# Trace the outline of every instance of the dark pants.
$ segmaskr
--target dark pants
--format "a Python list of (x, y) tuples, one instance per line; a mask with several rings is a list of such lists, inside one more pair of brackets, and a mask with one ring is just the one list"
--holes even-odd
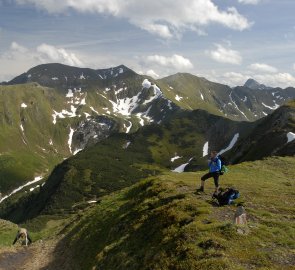
[(201, 180), (204, 181), (208, 179), (213, 177), (214, 179), (214, 183), (216, 188), (219, 187), (219, 177), (220, 173), (218, 172), (210, 172), (206, 174), (201, 177)]

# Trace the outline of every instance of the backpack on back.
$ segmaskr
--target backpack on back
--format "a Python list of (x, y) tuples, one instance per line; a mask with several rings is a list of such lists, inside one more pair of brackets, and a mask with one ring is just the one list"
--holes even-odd
[(229, 164), (228, 163), (225, 157), (221, 155), (220, 154), (217, 158), (221, 161), (221, 166), (220, 175), (224, 175), (223, 174), (228, 172), (230, 170), (225, 166)]

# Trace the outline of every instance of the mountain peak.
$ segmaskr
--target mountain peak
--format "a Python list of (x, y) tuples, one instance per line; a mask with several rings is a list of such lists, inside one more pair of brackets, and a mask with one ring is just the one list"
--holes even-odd
[(271, 87), (266, 86), (263, 84), (261, 84), (255, 80), (251, 78), (250, 78), (245, 82), (244, 86), (254, 90), (264, 90), (271, 89)]
[(50, 87), (55, 87), (59, 85), (65, 85), (78, 86), (77, 81), (85, 80), (94, 81), (111, 80), (119, 77), (131, 75), (135, 75), (136, 73), (127, 67), (123, 65), (102, 69), (95, 69), (79, 67), (71, 66), (58, 63), (49, 63), (45, 64), (38, 65), (30, 69), (26, 72), (16, 77), (6, 84), (21, 84), (29, 82), (37, 82), (43, 85)]

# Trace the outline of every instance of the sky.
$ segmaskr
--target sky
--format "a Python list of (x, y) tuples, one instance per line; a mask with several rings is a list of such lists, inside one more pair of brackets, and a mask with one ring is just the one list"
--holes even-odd
[(232, 86), (243, 85), (248, 78), (252, 78), (268, 86), (295, 87), (295, 0), (126, 0), (0, 0), (0, 81), (7, 81), (35, 66), (44, 63), (57, 62), (74, 66), (96, 68), (107, 68), (123, 64), (139, 73), (151, 76), (155, 79), (181, 72), (187, 72), (217, 82)]

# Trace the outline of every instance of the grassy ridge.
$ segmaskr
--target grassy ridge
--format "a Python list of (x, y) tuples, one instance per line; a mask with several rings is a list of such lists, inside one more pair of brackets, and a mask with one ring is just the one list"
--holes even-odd
[[(99, 269), (182, 269), (220, 269), (237, 270), (256, 269), (265, 270), (269, 269), (292, 270), (295, 261), (294, 186), (292, 179), (295, 173), (295, 157), (278, 158), (274, 157), (262, 161), (246, 162), (238, 165), (230, 166), (230, 172), (221, 178), (222, 187), (235, 186), (241, 191), (241, 197), (238, 201), (244, 203), (248, 216), (248, 227), (238, 227), (232, 224), (235, 206), (215, 207), (210, 196), (214, 189), (213, 181), (207, 180), (205, 194), (197, 195), (194, 192), (204, 172), (178, 174), (164, 171), (158, 176), (151, 176), (128, 188), (106, 195), (96, 204), (92, 204), (82, 210), (76, 209), (74, 214), (69, 215), (40, 216), (22, 225), (28, 228), (34, 240), (61, 239), (55, 249), (55, 258), (46, 269), (54, 269), (58, 266), (64, 269), (78, 270)], [(2, 245), (9, 246), (14, 237), (16, 226), (10, 223), (0, 221), (0, 239)]]
[(291, 179), (295, 172), (295, 158), (273, 158), (262, 161), (248, 162), (230, 167), (230, 172), (221, 179), (222, 186), (235, 186), (242, 192), (239, 201), (244, 203), (248, 216), (249, 226), (237, 228), (233, 223), (234, 206), (214, 207), (210, 195), (214, 188), (212, 181), (207, 181), (207, 193), (195, 196), (194, 192), (202, 173), (189, 173), (183, 174), (165, 173), (158, 177), (153, 177), (143, 181), (131, 187), (104, 197), (100, 203), (79, 214), (79, 220), (72, 224), (65, 237), (59, 244), (55, 250), (60, 257), (55, 263), (62, 258), (63, 264), (71, 269), (203, 269), (284, 269), (292, 270), (295, 261), (294, 190), (294, 184)]
[(2, 220), (0, 218), (0, 248), (3, 247), (7, 247), (11, 245), (14, 239), (18, 229), (18, 226), (8, 221)]

